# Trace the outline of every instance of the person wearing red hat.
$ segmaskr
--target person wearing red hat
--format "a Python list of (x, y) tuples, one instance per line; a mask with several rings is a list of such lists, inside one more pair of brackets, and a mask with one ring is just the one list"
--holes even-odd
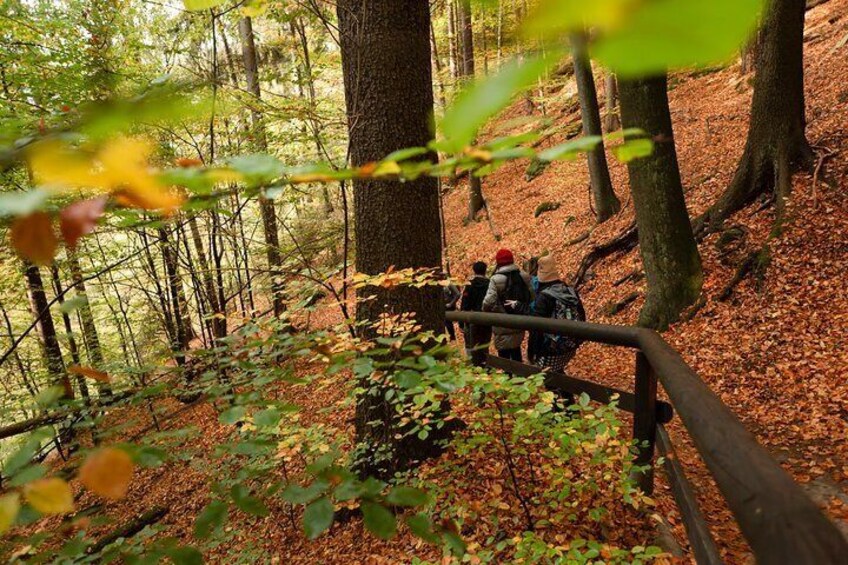
[[(495, 256), (496, 270), (490, 280), (488, 290), (483, 302), (482, 308), (484, 312), (490, 312), (523, 315), (530, 315), (530, 305), (535, 298), (530, 277), (515, 264), (513, 253), (507, 249), (499, 249)], [(521, 361), (522, 357), (521, 348), (525, 331), (508, 328), (493, 327), (494, 343), (500, 357)]]

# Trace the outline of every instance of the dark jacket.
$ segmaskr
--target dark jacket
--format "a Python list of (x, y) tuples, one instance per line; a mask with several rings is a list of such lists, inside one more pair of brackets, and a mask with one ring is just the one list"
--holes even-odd
[[(498, 267), (491, 278), (487, 292), (482, 308), (484, 312), (507, 313), (503, 306), (503, 296), (507, 289), (509, 273), (518, 272), (529, 290), (531, 302), (535, 297), (530, 277), (515, 264)], [(524, 330), (520, 330), (509, 328), (493, 327), (495, 349), (501, 350), (520, 348), (524, 338)]]
[(471, 311), (478, 312), (482, 311), (482, 304), (489, 286), (489, 280), (486, 276), (475, 275), (464, 288), (462, 294), (460, 307), (461, 311)]
[[(540, 283), (536, 297), (534, 311), (534, 316), (545, 318), (553, 318), (557, 300), (544, 291), (556, 285), (564, 285), (563, 281), (554, 281), (552, 282)], [(528, 346), (528, 358), (532, 361), (539, 357), (548, 355), (549, 353), (545, 344), (545, 333), (540, 331), (531, 331)], [(582, 304), (578, 304), (578, 319), (585, 320), (586, 316)]]

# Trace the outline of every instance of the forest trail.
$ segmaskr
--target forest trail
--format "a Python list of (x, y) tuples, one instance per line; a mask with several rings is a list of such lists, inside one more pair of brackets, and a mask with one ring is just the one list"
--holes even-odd
[[(798, 174), (794, 180), (787, 229), (771, 244), (771, 262), (760, 287), (750, 277), (741, 283), (726, 302), (716, 299), (734, 275), (741, 258), (764, 243), (773, 224), (772, 210), (755, 204), (735, 215), (727, 225), (741, 227), (744, 238), (720, 252), (716, 233), (699, 245), (704, 265), (706, 303), (691, 321), (676, 324), (665, 336), (693, 368), (802, 484), (808, 484), (828, 513), (848, 531), (848, 388), (844, 384), (848, 361), (848, 281), (841, 274), (848, 265), (848, 203), (843, 196), (848, 185), (848, 134), (843, 127), (848, 110), (848, 86), (833, 78), (848, 73), (845, 39), (848, 28), (848, 0), (833, 0), (807, 12), (805, 50), (808, 137), (824, 161), (824, 175)], [(492, 262), (495, 250), (506, 246), (525, 259), (547, 250), (556, 254), (563, 276), (572, 277), (586, 251), (620, 233), (634, 220), (625, 166), (609, 157), (611, 177), (624, 211), (596, 228), (589, 206), (588, 172), (582, 155), (573, 162), (555, 163), (530, 183), (525, 178), (526, 162), (510, 162), (484, 180), (484, 191), (500, 241), (485, 220), (466, 225), (467, 188), (462, 182), (445, 197), (448, 254), (454, 279), (463, 279), (475, 260)], [(738, 64), (720, 71), (672, 75), (669, 94), (679, 163), (691, 217), (703, 212), (730, 182), (744, 145), (750, 104), (752, 74), (742, 76)], [(643, 301), (644, 281), (621, 280), (641, 267), (638, 249), (597, 263), (581, 293), (590, 322), (634, 324)], [(703, 465), (691, 447), (678, 453), (698, 490), (701, 505), (729, 563), (742, 563), (746, 548)], [(583, 347), (568, 369), (576, 375), (626, 389), (632, 387), (633, 358), (614, 348), (590, 344)], [(687, 440), (678, 420), (670, 428), (675, 443)], [(505, 121), (525, 114), (525, 106), (519, 102), (504, 117)], [(636, 292), (638, 297), (613, 316), (607, 313)], [(558, 208), (533, 217), (542, 202), (558, 203)], [(668, 517), (676, 522), (677, 510), (660, 502)], [(671, 502), (665, 485), (656, 494), (657, 500)], [(675, 522), (676, 539), (686, 540), (681, 523)], [(547, 107), (550, 116), (557, 116), (562, 103)], [(556, 137), (546, 142), (552, 145), (563, 140)]]
[[(827, 179), (809, 174), (796, 175), (785, 231), (771, 243), (771, 262), (763, 281), (744, 280), (725, 302), (717, 299), (748, 252), (760, 248), (772, 227), (773, 211), (755, 204), (731, 218), (743, 237), (720, 250), (716, 245), (721, 236), (715, 233), (699, 245), (704, 263), (706, 304), (690, 320), (676, 325), (664, 336), (708, 384), (840, 525), (848, 524), (848, 392), (844, 382), (848, 359), (848, 206), (843, 195), (848, 184), (848, 86), (835, 78), (848, 75), (848, 0), (831, 0), (809, 11), (805, 36), (808, 137), (822, 156)], [(465, 182), (447, 190), (444, 201), (448, 256), (454, 280), (462, 281), (476, 259), (491, 262), (498, 247), (509, 247), (524, 259), (547, 250), (555, 253), (564, 276), (572, 274), (590, 247), (606, 241), (631, 224), (633, 216), (625, 166), (610, 158), (610, 173), (624, 208), (620, 214), (597, 228), (589, 207), (588, 173), (582, 155), (573, 162), (555, 163), (534, 181), (525, 181), (526, 161), (509, 162), (483, 182), (492, 222), (465, 223), (468, 193)], [(112, 522), (89, 528), (94, 540), (155, 506), (170, 508), (155, 535), (192, 543), (195, 518), (209, 501), (208, 485), (227, 476), (216, 464), (216, 447), (239, 435), (236, 427), (219, 422), (219, 413), (226, 408), (201, 401), (188, 406), (170, 399), (158, 401), (158, 408), (174, 417), (160, 421), (163, 431), (152, 442), (182, 456), (159, 467), (139, 469), (124, 500), (106, 503), (72, 480), (79, 508), (99, 507)], [(707, 208), (730, 181), (745, 140), (752, 79), (735, 65), (720, 71), (672, 75), (669, 90), (678, 154), (689, 208), (693, 217)], [(359, 518), (338, 523), (320, 543), (306, 540), (300, 521), (302, 511), (278, 500), (267, 518), (232, 512), (219, 546), (204, 555), (212, 563), (252, 562), (273, 553), (272, 563), (353, 563), (376, 564), (410, 562), (413, 556), (438, 563), (442, 551), (401, 528), (397, 537), (384, 542), (367, 532)], [(522, 530), (506, 467), (480, 450), (470, 455), (452, 452), (421, 467), (421, 477), (455, 487), (454, 496), (468, 500), (474, 515), (464, 516), (473, 527), (464, 534), (473, 553), (487, 537), (500, 539)], [(328, 375), (304, 362), (297, 371), (307, 382), (275, 385), (275, 396), (302, 409), (291, 419), (322, 428), (327, 437), (352, 438), (353, 407), (346, 392), (352, 380), (347, 373)], [(591, 322), (634, 324), (643, 300), (644, 282), (631, 275), (641, 267), (638, 252), (632, 251), (597, 263), (581, 292)], [(668, 427), (726, 563), (750, 563), (751, 554), (678, 419)], [(632, 390), (633, 356), (619, 348), (586, 344), (568, 369), (578, 377)], [(653, 517), (612, 502), (615, 530), (596, 532), (587, 524), (575, 524), (554, 538), (559, 542), (581, 536), (623, 546), (649, 545), (655, 541)], [(117, 439), (128, 441), (153, 424), (143, 405), (110, 412), (105, 425), (121, 429)], [(656, 491), (657, 513), (670, 523), (677, 542), (687, 550), (681, 518), (660, 472)], [(307, 318), (310, 328), (328, 328), (342, 321), (336, 304), (326, 298)], [(303, 456), (294, 448), (279, 448), (279, 480), (303, 469)], [(30, 528), (75, 533), (75, 526), (57, 517), (43, 520)], [(489, 131), (527, 113), (523, 101), (509, 109)], [(545, 107), (551, 117), (567, 106), (565, 95)], [(538, 205), (551, 202), (556, 209), (535, 215)], [(187, 438), (167, 430), (201, 430)]]

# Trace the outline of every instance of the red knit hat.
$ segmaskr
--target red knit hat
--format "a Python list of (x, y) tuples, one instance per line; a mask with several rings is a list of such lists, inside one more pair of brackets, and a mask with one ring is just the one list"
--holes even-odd
[(514, 258), (513, 254), (510, 250), (506, 249), (501, 249), (496, 253), (495, 260), (497, 265), (502, 266), (509, 265), (514, 263)]

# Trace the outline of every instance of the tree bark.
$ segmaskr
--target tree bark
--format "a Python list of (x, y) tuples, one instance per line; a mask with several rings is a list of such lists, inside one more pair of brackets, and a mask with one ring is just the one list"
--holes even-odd
[(648, 133), (655, 141), (654, 152), (648, 157), (635, 160), (627, 164), (638, 229), (638, 239), (648, 286), (645, 304), (639, 318), (640, 325), (662, 330), (679, 319), (682, 310), (696, 301), (701, 292), (703, 277), (700, 258), (687, 211), (679, 171), (667, 94), (667, 78), (663, 76), (635, 80), (619, 81), (622, 121), (624, 128), (638, 128)]
[(800, 169), (811, 168), (814, 162), (813, 152), (805, 136), (805, 99), (804, 94), (803, 43), (805, 0), (773, 0), (762, 27), (757, 44), (757, 64), (748, 135), (744, 151), (732, 181), (717, 201), (696, 223), (696, 231), (701, 235), (719, 228), (726, 219), (761, 195), (772, 195), (776, 198), (779, 224), (784, 199), (790, 190), (792, 173)]
[(171, 344), (178, 366), (184, 367), (186, 362), (185, 354), (189, 346), (188, 333), (186, 329), (187, 322), (183, 311), (183, 302), (180, 298), (182, 282), (179, 276), (176, 254), (171, 242), (169, 234), (165, 228), (160, 227), (158, 232), (167, 279), (167, 283), (175, 327), (175, 339)]
[(48, 304), (40, 271), (38, 266), (24, 262), (24, 272), (29, 292), (31, 311), (38, 321), (37, 325), (41, 339), (43, 353), (51, 384), (61, 386), (63, 390), (63, 397), (67, 399), (74, 399), (74, 394), (71, 382), (66, 371), (53, 320)]
[[(62, 318), (65, 331), (67, 338), (69, 351), (74, 365), (81, 365), (79, 349), (74, 334), (71, 320), (69, 315), (66, 311), (62, 310)], [(65, 301), (62, 292), (62, 287), (60, 275), (58, 267), (55, 262), (50, 266), (54, 291), (58, 299), (58, 303), (61, 310)], [(90, 395), (86, 380), (82, 375), (77, 375), (76, 380), (81, 395), (88, 404), (90, 401)]]
[[(281, 273), (282, 261), (279, 246), (279, 238), (276, 211), (273, 201), (261, 196), (259, 200), (264, 233), (267, 260), (271, 274), (271, 286), (275, 316), (280, 316), (285, 310), (285, 306)], [(256, 99), (257, 104), (261, 97), (255, 42), (251, 19), (247, 17), (240, 19), (239, 26), (242, 43), (242, 52), (248, 90)], [(251, 115), (255, 141), (258, 151), (267, 152), (267, 137), (261, 113), (258, 108), (253, 108)]]
[[(88, 298), (80, 264), (76, 252), (68, 250), (67, 257), (76, 296), (84, 299), (78, 310), (80, 316), (83, 338), (91, 365), (98, 370), (102, 370), (104, 359), (96, 325)], [(100, 395), (111, 395), (111, 389), (110, 384), (98, 382), (97, 387)]]
[[(584, 134), (588, 136), (602, 136), (601, 120), (594, 78), (586, 44), (585, 34), (575, 32), (572, 36), (572, 56)], [(621, 204), (612, 187), (604, 146), (602, 141), (594, 150), (586, 152), (590, 179), (590, 185), (595, 217), (598, 223), (603, 223), (621, 210)]]
[[(433, 94), (429, 38), (430, 14), (428, 0), (340, 0), (337, 4), (352, 166), (357, 166), (380, 159), (397, 149), (427, 145), (433, 134)], [(391, 267), (439, 270), (442, 264), (441, 227), (437, 182), (434, 178), (424, 177), (404, 183), (392, 180), (354, 179), (356, 270), (369, 276), (385, 272)], [(362, 472), (388, 476), (422, 458), (434, 445), (433, 435), (424, 443), (407, 435), (399, 441), (395, 436), (399, 431), (397, 409), (379, 393), (359, 396), (356, 409), (356, 434), (358, 442), (373, 454), (387, 448), (391, 455), (382, 463), (375, 456), (361, 468)], [(420, 288), (401, 285), (390, 289), (367, 287), (360, 292), (357, 320), (374, 324), (385, 314), (412, 313), (423, 331), (440, 332), (445, 322), (441, 288), (430, 285)], [(370, 326), (361, 332), (368, 337), (376, 335), (376, 327)], [(369, 389), (374, 383), (362, 383)]]
[(618, 93), (616, 75), (611, 72), (607, 72), (605, 79), (605, 104), (604, 127), (605, 132), (610, 133), (618, 130), (621, 126), (617, 105)]
[[(457, 0), (456, 4), (457, 16), (460, 30), (461, 76), (464, 82), (473, 80), (476, 72), (474, 54), (473, 24), (470, 0)], [(486, 203), (482, 190), (482, 179), (469, 173), (469, 198), (468, 221), (475, 221), (479, 212), (486, 208)]]

